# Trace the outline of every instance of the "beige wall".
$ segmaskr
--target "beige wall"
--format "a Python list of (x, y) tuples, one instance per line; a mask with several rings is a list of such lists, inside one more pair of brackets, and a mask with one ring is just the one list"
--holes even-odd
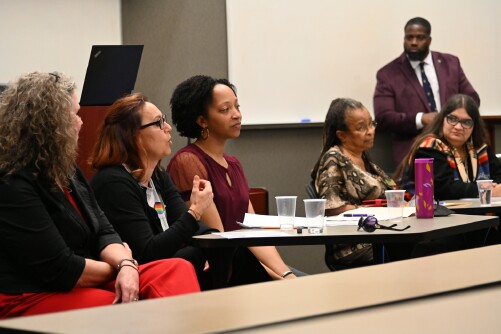
[(0, 39), (1, 43), (0, 62), (0, 83), (6, 83), (15, 79), (22, 74), (34, 71), (62, 71), (73, 77), (81, 91), (83, 85), (92, 45), (121, 44), (121, 31), (120, 0), (94, 0), (78, 1), (56, 0), (0, 0)]
[[(396, 1), (392, 0), (371, 1), (297, 0), (227, 0), (228, 17), (229, 73), (232, 80), (238, 82), (242, 90), (241, 97), (251, 114), (243, 124), (297, 123), (300, 119), (308, 118), (314, 121), (322, 121), (325, 107), (332, 100), (332, 95), (353, 97), (361, 101), (371, 110), (377, 70), (403, 52), (403, 28), (408, 19), (417, 16), (427, 18), (432, 24), (432, 50), (447, 52), (459, 56), (462, 67), (470, 81), (480, 94), (483, 115), (500, 115), (501, 96), (499, 78), (501, 74), (501, 44), (492, 41), (501, 41), (501, 2), (496, 0), (455, 0), (453, 9), (449, 0)], [(262, 84), (263, 73), (274, 89)]]
[[(125, 44), (144, 44), (145, 46), (135, 90), (142, 91), (170, 117), (169, 101), (171, 93), (177, 84), (192, 75), (199, 74), (206, 74), (218, 77), (228, 77), (228, 67), (225, 6), (225, 0), (171, 0), (167, 1), (149, 0), (122, 0), (123, 40)], [(270, 212), (276, 214), (274, 196), (279, 195), (294, 194), (298, 195), (297, 215), (304, 215), (302, 200), (307, 197), (305, 185), (309, 179), (309, 173), (319, 155), (322, 131), (320, 127), (293, 127), (278, 129), (244, 129), (239, 139), (227, 143), (227, 152), (238, 157), (243, 165), (251, 187), (267, 187), (270, 197)], [(319, 246), (282, 247), (280, 251), (288, 263), (310, 273), (328, 271), (323, 261), (323, 247)], [(375, 146), (371, 153), (373, 159), (387, 171), (393, 171), (390, 155), (390, 147), (389, 134), (377, 133)], [(173, 131), (173, 152), (186, 144), (187, 140)], [(245, 102), (241, 108), (245, 118)], [(262, 84), (266, 84), (265, 76)], [(239, 83), (235, 82), (238, 90)]]

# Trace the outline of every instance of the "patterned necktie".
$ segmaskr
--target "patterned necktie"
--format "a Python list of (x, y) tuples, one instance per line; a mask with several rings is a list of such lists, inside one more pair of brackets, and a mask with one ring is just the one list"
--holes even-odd
[(425, 63), (423, 62), (422, 62), (418, 65), (420, 66), (422, 81), (423, 87), (426, 97), (428, 101), (428, 104), (432, 112), (433, 111), (437, 111), (436, 109), (436, 105), (433, 92), (431, 86), (425, 73), (424, 68)]

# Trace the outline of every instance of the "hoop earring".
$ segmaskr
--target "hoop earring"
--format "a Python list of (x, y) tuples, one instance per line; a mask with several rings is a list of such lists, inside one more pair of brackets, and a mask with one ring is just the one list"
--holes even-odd
[(208, 128), (203, 128), (201, 132), (201, 139), (203, 140), (207, 140), (209, 136), (210, 135), (209, 130)]

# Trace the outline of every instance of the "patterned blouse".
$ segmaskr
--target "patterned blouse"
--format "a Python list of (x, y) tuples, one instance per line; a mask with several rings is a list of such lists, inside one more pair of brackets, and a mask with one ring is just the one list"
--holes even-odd
[(367, 156), (363, 157), (367, 167), (367, 172), (359, 168), (350, 158), (343, 154), (339, 146), (333, 146), (322, 156), (316, 178), (315, 183), (317, 192), (321, 198), (326, 198), (326, 209), (335, 209), (346, 204), (359, 205), (365, 200), (381, 198), (385, 198), (384, 191), (387, 189), (395, 189), (397, 184), (379, 167), (369, 160)]

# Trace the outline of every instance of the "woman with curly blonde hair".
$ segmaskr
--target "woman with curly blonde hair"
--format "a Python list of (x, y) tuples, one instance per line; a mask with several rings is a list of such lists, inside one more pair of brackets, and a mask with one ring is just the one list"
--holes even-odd
[[(72, 114), (67, 112), (74, 105), (78, 105), (78, 100), (72, 101), (76, 87), (75, 83), (66, 77), (56, 73), (44, 74), (34, 72), (22, 77), (2, 93), (0, 108), (0, 162), (0, 169), (8, 176), (23, 169), (29, 165), (34, 165), (34, 172), (40, 176), (56, 180), (66, 187), (68, 179), (75, 171), (75, 164), (78, 134), (76, 127), (80, 127), (82, 122)], [(45, 84), (51, 80), (55, 83), (50, 85)], [(53, 160), (57, 156), (57, 163)]]
[(9, 85), (0, 97), (0, 245), (0, 318), (37, 314), (153, 298), (198, 291), (199, 287), (193, 267), (190, 263), (181, 259), (159, 261), (139, 266), (132, 256), (130, 248), (122, 242), (98, 206), (89, 186), (75, 163), (78, 135), (82, 122), (78, 115), (79, 105), (74, 82), (62, 73), (46, 73), (34, 72), (23, 76)]

